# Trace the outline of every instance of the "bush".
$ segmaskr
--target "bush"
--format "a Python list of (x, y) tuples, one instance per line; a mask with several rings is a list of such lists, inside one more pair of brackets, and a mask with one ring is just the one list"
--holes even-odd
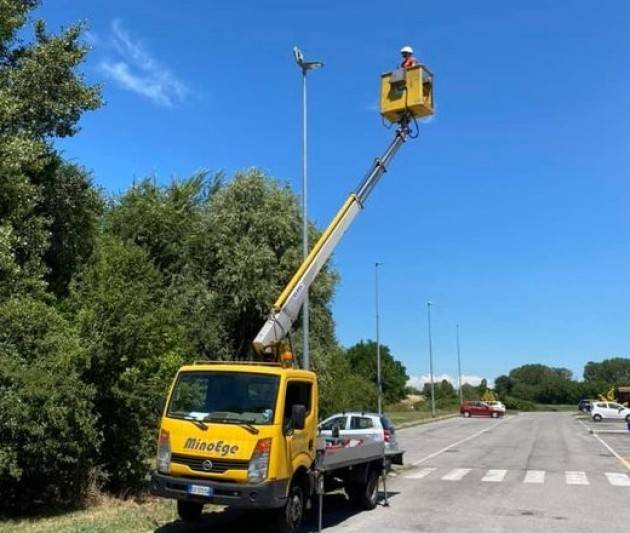
[(71, 286), (69, 306), (75, 314), (79, 331), (89, 354), (83, 379), (94, 386), (96, 411), (100, 417), (99, 428), (103, 435), (103, 444), (99, 462), (107, 477), (105, 487), (115, 492), (132, 490), (141, 486), (151, 466), (150, 458), (154, 455), (158, 418), (154, 407), (165, 395), (176, 370), (185, 360), (178, 354), (187, 352), (181, 344), (183, 319), (178, 308), (169, 301), (168, 294), (162, 287), (162, 278), (143, 250), (135, 244), (122, 242), (116, 239), (104, 239), (90, 263)]
[(92, 401), (93, 391), (81, 382), (77, 369), (82, 359), (77, 337), (54, 309), (43, 303), (27, 298), (9, 300), (0, 307), (0, 428), (0, 510), (15, 512), (43, 505), (76, 503), (84, 496), (91, 481), (96, 475), (93, 461), (100, 439), (95, 427)]
[(532, 402), (508, 396), (503, 396), (502, 400), (507, 409), (511, 410), (524, 411), (536, 411), (536, 405)]

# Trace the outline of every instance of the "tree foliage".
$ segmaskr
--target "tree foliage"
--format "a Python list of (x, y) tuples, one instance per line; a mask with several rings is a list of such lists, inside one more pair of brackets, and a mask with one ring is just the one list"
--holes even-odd
[(590, 361), (585, 365), (583, 377), (585, 381), (591, 383), (607, 383), (613, 385), (630, 385), (630, 359), (617, 357), (606, 359), (598, 363)]
[[(405, 387), (409, 378), (404, 365), (393, 357), (388, 346), (381, 344), (380, 349), (383, 398), (386, 403), (395, 403), (406, 397)], [(369, 340), (360, 342), (347, 349), (346, 354), (348, 362), (353, 372), (365, 378), (377, 386), (377, 343)]]
[(96, 478), (95, 458), (100, 442), (93, 412), (93, 389), (80, 381), (80, 372), (85, 356), (75, 333), (67, 322), (50, 306), (29, 298), (15, 298), (0, 304), (0, 429), (0, 510), (14, 512), (24, 509), (32, 509), (45, 503), (65, 504), (79, 501), (91, 480)]

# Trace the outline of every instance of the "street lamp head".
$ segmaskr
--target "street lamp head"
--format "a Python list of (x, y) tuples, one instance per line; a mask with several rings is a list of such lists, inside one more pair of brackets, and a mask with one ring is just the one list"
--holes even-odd
[(302, 62), (302, 66), (303, 70), (307, 71), (310, 70), (317, 70), (323, 68), (324, 65), (323, 62), (315, 61), (311, 62)]
[(301, 68), (305, 75), (307, 71), (320, 69), (324, 66), (323, 62), (315, 61), (308, 62), (304, 60), (303, 52), (297, 46), (293, 46), (293, 53), (296, 64)]

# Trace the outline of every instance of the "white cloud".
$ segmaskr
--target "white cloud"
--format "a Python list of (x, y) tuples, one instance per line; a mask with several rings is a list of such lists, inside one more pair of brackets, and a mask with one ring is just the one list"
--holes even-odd
[(178, 79), (174, 75), (168, 68), (162, 65), (145, 49), (140, 41), (135, 41), (123, 27), (119, 20), (113, 20), (112, 25), (112, 31), (110, 47), (118, 56), (116, 60), (108, 59), (102, 60), (99, 65), (100, 70), (108, 77), (116, 81), (121, 87), (146, 97), (156, 104), (170, 107), (177, 101), (182, 101), (190, 92), (186, 85)]
[[(430, 383), (430, 374), (425, 374), (421, 375), (411, 376), (406, 385), (421, 389), (422, 389), (425, 383)], [(445, 379), (457, 387), (458, 381), (457, 376), (454, 377), (447, 374), (434, 374), (434, 382), (438, 383)], [(474, 386), (478, 386), (484, 378), (479, 376), (467, 375), (462, 375), (462, 382), (467, 383)], [(493, 380), (488, 380), (488, 386), (493, 389), (494, 385)]]

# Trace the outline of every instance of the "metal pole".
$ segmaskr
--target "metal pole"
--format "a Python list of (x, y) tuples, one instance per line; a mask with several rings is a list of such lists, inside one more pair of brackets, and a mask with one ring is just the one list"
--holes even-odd
[(431, 407), (432, 417), (436, 417), (435, 406), (435, 389), (434, 384), (433, 361), (432, 347), (431, 328), (431, 307), (432, 303), (429, 301), (427, 302), (428, 324), (428, 329), (429, 351), (430, 374), (431, 394)]
[(458, 364), (458, 378), (459, 394), (460, 404), (463, 403), (462, 377), (461, 368), (460, 346), (459, 329), (459, 324), (457, 324), (456, 327), (457, 352)]
[[(303, 161), (302, 176), (302, 205), (303, 227), (303, 257), (306, 258), (308, 254), (308, 223), (307, 200), (307, 101), (307, 71), (304, 67), (302, 70), (303, 76), (303, 150), (302, 157)], [(303, 306), (303, 366), (307, 371), (310, 367), (309, 340), (309, 292), (307, 286)]]
[(382, 385), (381, 366), (380, 343), (379, 318), (379, 306), (378, 275), (378, 267), (383, 263), (375, 262), (375, 298), (376, 320), (376, 337), (377, 359), (377, 392), (378, 414), (382, 416)]

